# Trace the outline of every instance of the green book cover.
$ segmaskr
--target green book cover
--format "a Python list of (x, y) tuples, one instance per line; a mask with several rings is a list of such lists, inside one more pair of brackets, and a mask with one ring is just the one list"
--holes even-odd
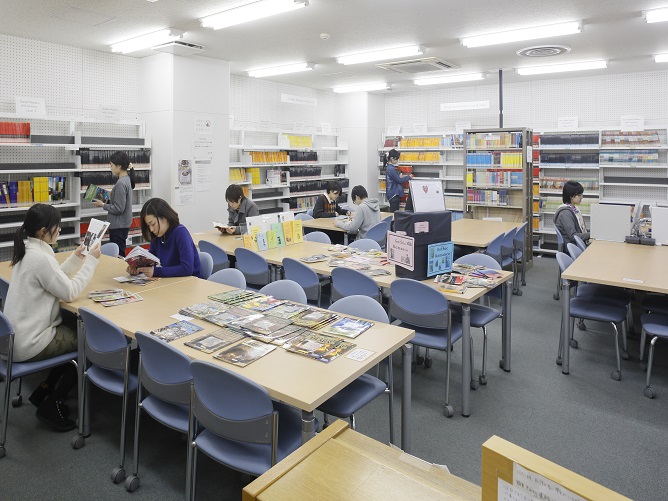
[(272, 231), (274, 231), (276, 235), (276, 237), (277, 247), (281, 247), (285, 246), (285, 240), (282, 223), (273, 223), (271, 226)]
[(272, 249), (277, 247), (277, 238), (276, 231), (274, 230), (270, 230), (266, 232), (266, 237), (267, 241), (268, 249)]

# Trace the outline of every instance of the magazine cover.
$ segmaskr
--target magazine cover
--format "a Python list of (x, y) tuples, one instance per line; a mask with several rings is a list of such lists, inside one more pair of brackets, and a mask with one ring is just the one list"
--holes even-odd
[(261, 297), (254, 298), (238, 305), (244, 308), (262, 312), (269, 310), (286, 302), (285, 300), (281, 300), (270, 296), (259, 296)]
[(217, 302), (216, 303), (208, 302), (206, 303), (199, 303), (188, 307), (182, 308), (179, 312), (180, 314), (192, 317), (203, 319), (208, 316), (228, 310), (228, 306)]
[(103, 221), (93, 218), (91, 218), (88, 228), (83, 238), (83, 243), (84, 248), (81, 255), (87, 255), (91, 248), (93, 248), (96, 244), (101, 243), (101, 241), (110, 224), (109, 222)]
[(243, 328), (262, 335), (269, 335), (276, 331), (282, 329), (291, 324), (290, 320), (275, 317), (261, 316), (258, 318), (246, 317), (249, 321), (243, 322)]
[(245, 317), (252, 315), (252, 311), (237, 307), (232, 307), (227, 310), (203, 317), (205, 318), (203, 319), (216, 325), (224, 327), (230, 324), (234, 321), (239, 319)]
[(375, 324), (369, 321), (344, 317), (334, 323), (332, 323), (322, 328), (320, 332), (324, 334), (328, 334), (350, 338), (354, 338), (358, 336)]
[(184, 345), (191, 347), (205, 353), (209, 354), (226, 347), (246, 337), (243, 334), (226, 329), (221, 329), (209, 334), (205, 335), (184, 343)]
[(266, 344), (256, 340), (248, 339), (238, 344), (228, 348), (215, 355), (213, 358), (242, 367), (246, 366), (274, 350), (277, 347), (270, 344)]
[(301, 327), (293, 325), (289, 325), (265, 335), (253, 332), (252, 337), (263, 342), (275, 344), (281, 346), (298, 335), (303, 334), (306, 330)]
[(141, 301), (144, 299), (137, 294), (133, 293), (126, 293), (125, 297), (118, 299), (111, 300), (107, 301), (102, 301), (100, 302), (103, 306), (108, 307), (126, 304)]
[(160, 265), (160, 260), (155, 256), (147, 250), (139, 246), (135, 246), (129, 254), (125, 258), (125, 260), (132, 268), (149, 267)]
[(312, 358), (324, 363), (328, 363), (354, 348), (357, 345), (335, 337), (310, 332), (303, 335), (298, 336), (284, 345), (283, 348), (288, 351)]
[(306, 263), (312, 263), (326, 261), (328, 258), (328, 256), (323, 254), (315, 254), (317, 255), (308, 256), (300, 258), (299, 260)]
[(290, 319), (296, 316), (309, 309), (307, 306), (296, 304), (288, 303), (284, 303), (268, 311), (267, 315), (275, 316), (276, 317)]
[(297, 317), (294, 317), (292, 320), (294, 324), (304, 327), (313, 327), (334, 317), (336, 315), (320, 310), (310, 310)]
[(167, 342), (170, 342), (176, 339), (187, 336), (196, 332), (203, 330), (203, 328), (187, 321), (178, 321), (180, 322), (173, 323), (167, 326), (151, 331), (151, 334)]
[(231, 305), (236, 305), (247, 301), (253, 298), (263, 296), (256, 292), (236, 289), (229, 291), (208, 296), (208, 300), (209, 299)]
[(84, 199), (89, 202), (95, 199), (103, 201), (105, 203), (109, 203), (109, 198), (110, 192), (107, 190), (96, 185), (91, 183), (87, 188), (84, 195)]

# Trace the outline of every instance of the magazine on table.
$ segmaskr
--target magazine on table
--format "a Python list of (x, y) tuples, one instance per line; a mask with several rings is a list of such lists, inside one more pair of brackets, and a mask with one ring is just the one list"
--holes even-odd
[(120, 295), (124, 294), (124, 290), (120, 288), (114, 288), (108, 289), (97, 290), (89, 292), (88, 297), (89, 299), (93, 299), (95, 301), (100, 301), (108, 299), (111, 296), (116, 296), (115, 298), (123, 297)]
[(274, 332), (284, 328), (291, 324), (290, 320), (274, 317), (262, 315), (258, 318), (254, 315), (241, 320), (238, 324), (236, 323), (233, 325), (237, 325), (245, 330), (248, 330), (258, 334), (266, 336), (270, 335)]
[(238, 289), (229, 291), (208, 296), (208, 299), (221, 302), (230, 305), (236, 305), (241, 304), (251, 299), (258, 297), (262, 297), (263, 295), (257, 292)]
[(230, 347), (214, 355), (216, 359), (242, 367), (246, 366), (276, 349), (276, 346), (251, 339), (246, 339), (240, 343)]
[(252, 337), (263, 342), (274, 344), (281, 346), (297, 336), (306, 332), (306, 329), (293, 325), (289, 325), (265, 335), (263, 335), (255, 332), (251, 333)]
[(301, 261), (307, 263), (312, 263), (325, 261), (330, 258), (326, 255), (322, 254), (315, 254), (317, 255), (306, 256), (299, 259)]
[(88, 228), (83, 238), (83, 247), (82, 255), (87, 255), (90, 250), (101, 241), (110, 224), (109, 222), (91, 218)]
[(125, 257), (125, 261), (133, 268), (160, 266), (160, 259), (151, 253), (147, 250), (140, 246), (135, 246), (129, 254)]
[(281, 318), (290, 319), (296, 316), (309, 309), (306, 305), (302, 305), (290, 303), (284, 303), (266, 312), (267, 315), (269, 315)]
[(285, 300), (282, 300), (269, 296), (260, 295), (260, 296), (251, 299), (243, 303), (239, 304), (239, 306), (244, 308), (249, 309), (256, 311), (263, 312), (269, 310), (286, 302)]
[(234, 306), (236, 307), (231, 307), (224, 311), (220, 312), (204, 317), (205, 320), (219, 326), (224, 327), (230, 325), (235, 321), (241, 318), (253, 315), (253, 311), (249, 310)]
[(122, 305), (140, 301), (144, 300), (142, 297), (135, 293), (126, 292), (123, 298), (116, 299), (99, 302), (104, 306), (107, 307)]
[(291, 319), (294, 324), (300, 326), (316, 330), (325, 324), (339, 318), (337, 315), (320, 310), (309, 310), (302, 314)]
[(179, 312), (180, 314), (192, 317), (197, 318), (203, 319), (208, 316), (225, 311), (229, 308), (228, 306), (218, 302), (209, 302), (205, 303), (198, 303), (188, 307), (182, 308)]
[(328, 334), (350, 338), (355, 338), (375, 324), (372, 322), (359, 319), (345, 317), (324, 327), (320, 331), (322, 334)]
[(283, 348), (290, 352), (296, 353), (317, 360), (321, 362), (328, 363), (333, 360), (353, 349), (357, 345), (335, 337), (312, 332), (308, 332), (295, 338), (282, 346)]
[(188, 321), (179, 321), (158, 329), (150, 331), (151, 334), (167, 342), (169, 342), (193, 334), (204, 329)]
[(191, 341), (186, 342), (183, 344), (208, 354), (212, 353), (228, 346), (242, 339), (246, 339), (244, 335), (235, 331), (223, 328), (214, 332), (197, 338)]

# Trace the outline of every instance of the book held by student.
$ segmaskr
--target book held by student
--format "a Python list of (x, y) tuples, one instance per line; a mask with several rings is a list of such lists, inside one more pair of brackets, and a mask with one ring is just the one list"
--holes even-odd
[(107, 190), (96, 185), (91, 183), (87, 188), (84, 195), (84, 199), (89, 202), (96, 199), (108, 203), (110, 199), (110, 192)]
[(132, 250), (125, 258), (125, 260), (131, 267), (135, 268), (150, 267), (160, 265), (160, 260), (159, 258), (140, 246), (135, 246)]

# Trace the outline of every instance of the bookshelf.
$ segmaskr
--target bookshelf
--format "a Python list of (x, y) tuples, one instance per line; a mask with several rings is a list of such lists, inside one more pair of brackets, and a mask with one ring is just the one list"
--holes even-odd
[[(412, 173), (415, 179), (439, 179), (442, 183), (446, 209), (453, 211), (453, 219), (460, 219), (463, 209), (463, 184), (462, 180), (463, 172), (462, 162), (463, 148), (463, 135), (452, 132), (429, 132), (425, 133), (405, 133), (398, 135), (391, 135), (387, 134), (383, 136), (383, 145), (378, 148), (379, 156), (379, 199), (382, 203), (387, 204), (385, 185), (385, 173), (382, 160), (384, 155), (393, 148), (400, 152), (400, 157), (398, 169), (402, 175)], [(401, 209), (405, 208), (406, 196), (401, 201)], [(408, 182), (404, 187), (406, 195), (408, 194)]]
[(336, 132), (325, 133), (248, 128), (230, 128), (230, 182), (242, 185), (247, 196), (257, 204), (261, 213), (281, 212), (288, 210), (296, 212), (304, 212), (314, 206), (317, 195), (323, 193), (327, 182), (331, 180), (338, 181), (342, 186), (343, 193), (340, 202), (346, 202), (349, 185), (347, 172), (348, 164), (348, 152), (347, 145)]

